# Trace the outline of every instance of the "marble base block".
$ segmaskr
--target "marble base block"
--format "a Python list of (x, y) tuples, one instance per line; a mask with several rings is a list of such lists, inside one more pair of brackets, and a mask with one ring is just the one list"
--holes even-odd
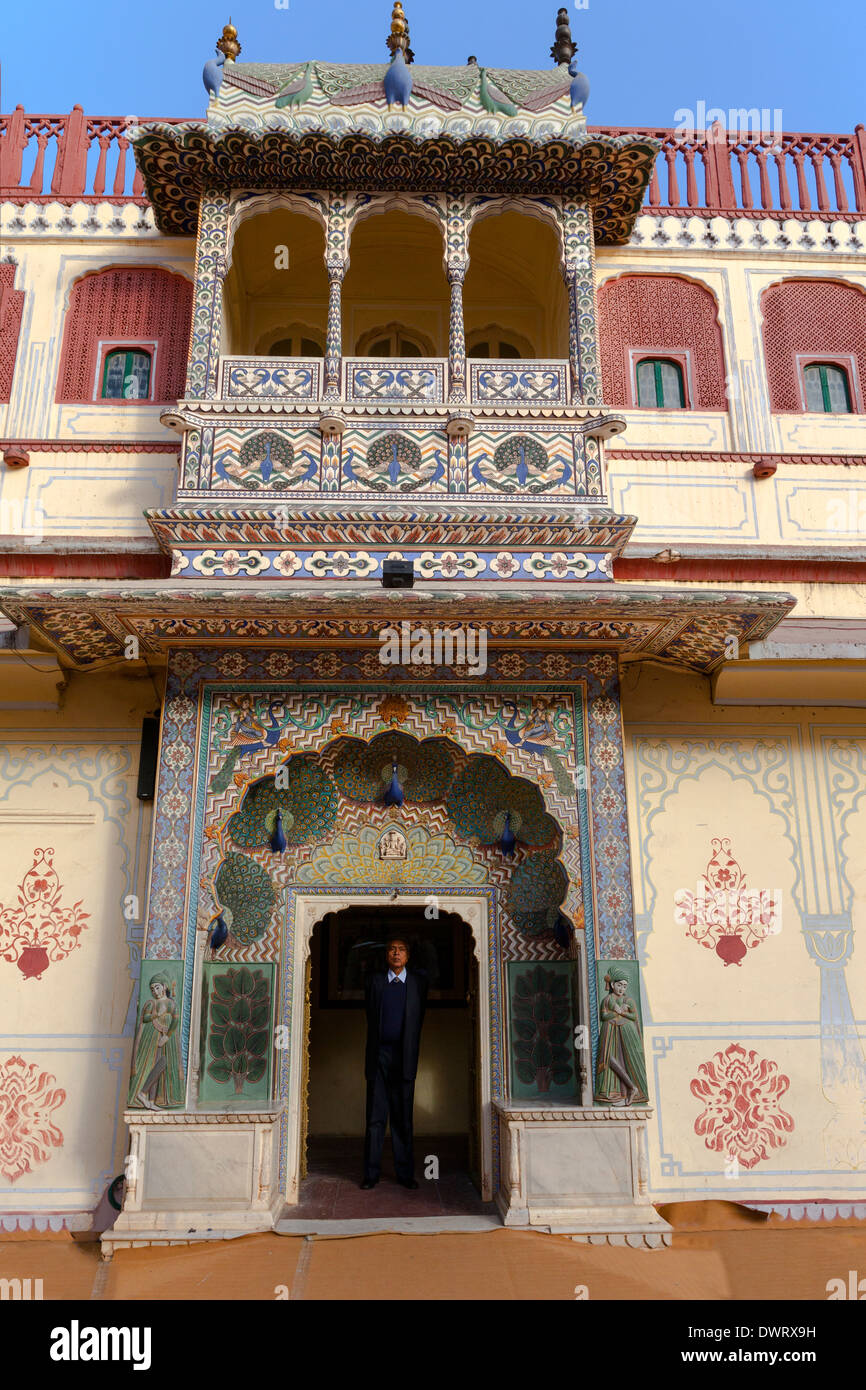
[(273, 1229), (284, 1203), (279, 1190), (279, 1135), (282, 1108), (230, 1112), (127, 1111), (124, 1117), (132, 1138), (126, 1165), (127, 1184), (124, 1205), (112, 1229), (102, 1237), (103, 1247), (113, 1249), (128, 1245), (169, 1243)]
[(541, 1228), (595, 1241), (654, 1248), (671, 1243), (671, 1228), (659, 1215), (647, 1197), (646, 1124), (651, 1112), (645, 1107), (589, 1107), (515, 1101), (494, 1103), (499, 1125), (501, 1159), (500, 1186), (495, 1200), (505, 1225)]

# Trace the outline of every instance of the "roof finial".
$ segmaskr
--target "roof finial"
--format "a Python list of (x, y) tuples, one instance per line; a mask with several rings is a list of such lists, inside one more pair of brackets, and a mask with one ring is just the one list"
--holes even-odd
[(415, 55), (410, 47), (410, 38), (408, 21), (403, 11), (401, 0), (395, 0), (393, 7), (391, 21), (391, 30), (386, 42), (393, 58), (399, 50), (403, 52), (406, 63), (413, 63)]
[(216, 44), (216, 48), (225, 55), (225, 62), (234, 62), (241, 51), (241, 45), (238, 41), (236, 28), (232, 25), (230, 16), (228, 24), (224, 26), (221, 37)]
[(577, 47), (572, 40), (568, 10), (564, 7), (559, 9), (557, 16), (555, 38), (549, 54), (556, 64), (569, 64), (577, 51)]

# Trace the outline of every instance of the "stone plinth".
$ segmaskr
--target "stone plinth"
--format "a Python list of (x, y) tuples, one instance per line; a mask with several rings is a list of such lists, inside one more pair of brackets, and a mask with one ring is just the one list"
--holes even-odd
[(670, 1243), (672, 1229), (658, 1214), (647, 1196), (646, 1125), (652, 1111), (646, 1107), (590, 1107), (552, 1102), (518, 1100), (493, 1103), (500, 1129), (501, 1175), (496, 1201), (505, 1226), (543, 1228), (593, 1242), (657, 1248)]
[(127, 1183), (124, 1204), (113, 1229), (103, 1235), (103, 1246), (112, 1249), (138, 1244), (175, 1243), (272, 1229), (283, 1204), (279, 1189), (279, 1131), (282, 1106), (272, 1106), (266, 1109), (235, 1111), (128, 1111), (123, 1115), (131, 1136), (130, 1154), (126, 1161)]

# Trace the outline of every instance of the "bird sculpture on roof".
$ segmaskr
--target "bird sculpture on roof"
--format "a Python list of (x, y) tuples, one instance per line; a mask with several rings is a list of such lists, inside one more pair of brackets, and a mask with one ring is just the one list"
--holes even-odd
[(573, 80), (570, 87), (570, 100), (572, 109), (584, 108), (589, 95), (590, 85), (587, 76), (577, 69), (577, 60), (575, 56), (569, 65), (568, 71)]
[(399, 103), (405, 110), (413, 90), (413, 81), (408, 65), (413, 61), (414, 55), (409, 45), (409, 28), (400, 0), (395, 0), (392, 13), (391, 30), (386, 43), (392, 54), (392, 58), (383, 80), (385, 95), (389, 110), (395, 104)]
[(206, 90), (210, 96), (218, 97), (223, 78), (223, 66), (225, 62), (225, 55), (208, 60), (203, 67), (202, 78)]
[(558, 13), (554, 43), (549, 54), (558, 65), (567, 65), (568, 74), (572, 79), (569, 89), (570, 104), (573, 110), (584, 107), (589, 94), (589, 81), (585, 74), (579, 71), (577, 65), (577, 47), (572, 38), (569, 15), (567, 9), (561, 7)]
[(499, 114), (512, 117), (518, 115), (518, 109), (509, 99), (507, 95), (490, 82), (485, 68), (480, 68), (480, 90), (479, 95), (482, 106), (491, 114)]
[(412, 92), (413, 86), (412, 75), (404, 57), (402, 50), (397, 49), (384, 77), (384, 91), (389, 110), (395, 104), (399, 103), (405, 110)]
[(275, 101), (275, 106), (280, 109), (286, 107), (293, 109), (303, 104), (312, 96), (313, 90), (312, 72), (313, 62), (308, 62), (299, 76), (295, 75), (290, 82), (280, 89)]

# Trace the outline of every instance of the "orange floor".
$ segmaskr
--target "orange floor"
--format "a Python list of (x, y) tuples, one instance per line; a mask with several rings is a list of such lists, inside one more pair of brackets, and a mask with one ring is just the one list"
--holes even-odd
[(509, 1301), (586, 1298), (598, 1300), (827, 1300), (827, 1281), (857, 1269), (866, 1275), (866, 1227), (862, 1223), (806, 1224), (761, 1217), (726, 1203), (702, 1203), (661, 1209), (676, 1228), (672, 1247), (659, 1251), (580, 1245), (566, 1237), (502, 1229), (483, 1233), (416, 1235), (382, 1234), (347, 1238), (256, 1235), (225, 1242), (119, 1251), (106, 1266), (99, 1260), (99, 1243), (66, 1237), (17, 1239), (0, 1242), (0, 1278), (42, 1278), (44, 1299), (222, 1300), (325, 1299), (343, 1300), (486, 1299)]

